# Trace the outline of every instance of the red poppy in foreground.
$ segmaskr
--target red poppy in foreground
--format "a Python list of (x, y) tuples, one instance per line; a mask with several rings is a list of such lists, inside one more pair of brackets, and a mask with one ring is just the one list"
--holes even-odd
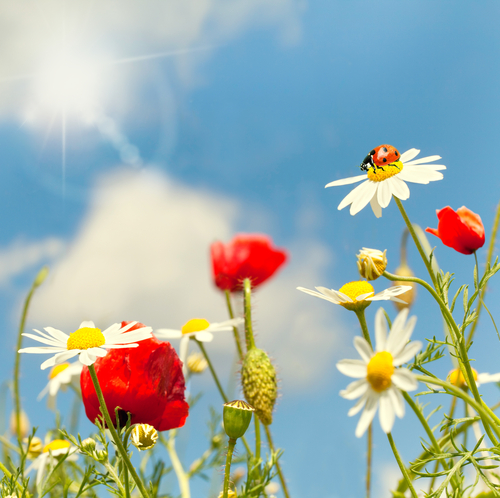
[[(138, 348), (113, 349), (104, 357), (97, 359), (94, 365), (111, 419), (115, 422), (115, 408), (120, 407), (119, 413), (120, 425), (125, 425), (127, 418), (127, 411), (131, 413), (131, 424), (149, 424), (158, 431), (162, 431), (183, 426), (188, 415), (189, 408), (184, 396), (185, 382), (182, 372), (182, 363), (170, 343), (159, 341), (154, 337), (139, 342)], [(88, 368), (84, 366), (80, 379), (83, 401), (87, 417), (93, 422), (101, 415), (99, 403)], [(145, 326), (138, 323), (131, 330)], [(129, 322), (122, 322), (123, 327)]]
[(241, 289), (244, 278), (250, 278), (255, 288), (272, 276), (287, 259), (287, 252), (282, 249), (274, 248), (272, 241), (268, 236), (257, 234), (239, 234), (234, 237), (232, 241), (227, 244), (217, 241), (211, 245), (211, 254), (214, 283), (219, 289), (233, 292)]
[(439, 220), (437, 229), (427, 228), (426, 231), (440, 238), (445, 245), (454, 249), (463, 254), (471, 254), (484, 245), (485, 239), (484, 227), (481, 220), (480, 216), (471, 211), (464, 206), (460, 208), (455, 212), (451, 207), (447, 206), (445, 208), (436, 211)]

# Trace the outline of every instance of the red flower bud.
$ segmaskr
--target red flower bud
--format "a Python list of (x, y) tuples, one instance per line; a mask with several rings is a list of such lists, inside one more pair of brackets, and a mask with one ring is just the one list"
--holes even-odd
[[(120, 423), (123, 428), (127, 420), (127, 412), (131, 413), (131, 424), (149, 424), (158, 431), (162, 431), (183, 426), (188, 415), (189, 408), (184, 396), (185, 382), (182, 372), (182, 363), (170, 343), (160, 341), (154, 338), (138, 341), (139, 347), (108, 350), (107, 356), (97, 359), (94, 365), (111, 419), (115, 422), (115, 408), (120, 406)], [(88, 368), (84, 365), (80, 379), (83, 401), (87, 417), (93, 422), (101, 415), (99, 403)], [(138, 323), (131, 330), (142, 328), (143, 324)], [(121, 322), (123, 326), (130, 322)]]
[(211, 254), (214, 283), (219, 289), (233, 292), (242, 289), (243, 279), (247, 278), (251, 279), (253, 288), (258, 286), (272, 276), (287, 259), (287, 252), (281, 249), (273, 248), (271, 239), (265, 235), (253, 234), (240, 234), (235, 236), (231, 242), (227, 244), (217, 241), (211, 245)]
[(457, 251), (464, 254), (471, 254), (484, 245), (485, 239), (484, 227), (481, 220), (480, 216), (474, 213), (464, 206), (455, 211), (448, 206), (436, 212), (439, 220), (438, 225), (438, 229), (427, 228), (426, 231), (439, 237), (446, 246), (454, 248)]

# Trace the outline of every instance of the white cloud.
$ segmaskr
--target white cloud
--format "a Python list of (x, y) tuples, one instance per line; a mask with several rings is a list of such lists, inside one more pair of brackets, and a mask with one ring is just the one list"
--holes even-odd
[[(227, 319), (224, 298), (211, 282), (209, 255), (209, 245), (216, 239), (227, 241), (233, 236), (240, 207), (235, 200), (175, 183), (158, 171), (146, 170), (132, 173), (118, 170), (103, 177), (97, 186), (90, 209), (77, 234), (62, 258), (51, 269), (50, 276), (36, 294), (30, 313), (32, 326), (41, 327), (49, 325), (71, 332), (84, 319), (93, 320), (104, 327), (119, 320), (138, 320), (154, 327), (178, 328), (190, 318), (203, 317), (213, 322)], [(332, 258), (328, 249), (313, 239), (291, 243), (291, 263), (254, 295), (254, 313), (258, 342), (276, 361), (285, 386), (298, 388), (321, 385), (318, 380), (332, 372), (334, 349), (343, 335), (335, 306), (327, 307), (319, 300), (311, 299), (294, 289), (299, 285), (320, 282)], [(228, 352), (235, 351), (230, 334), (220, 333), (209, 347), (222, 374), (229, 369)]]

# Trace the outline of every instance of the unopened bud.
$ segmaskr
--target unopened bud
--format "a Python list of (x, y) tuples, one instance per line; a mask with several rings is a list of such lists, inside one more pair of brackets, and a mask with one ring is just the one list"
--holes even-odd
[[(228, 498), (237, 498), (237, 496), (236, 492), (232, 490), (228, 490)], [(218, 497), (219, 498), (223, 498), (223, 492), (221, 491)]]
[(44, 281), (48, 275), (49, 271), (49, 267), (48, 266), (44, 266), (38, 273), (34, 281), (34, 286), (37, 287), (41, 285)]
[[(38, 457), (42, 452), (43, 448), (43, 444), (41, 439), (37, 437), (33, 437), (29, 443), (29, 445), (27, 451), (27, 457), (30, 459), (34, 459)], [(29, 440), (27, 438), (23, 440), (27, 445)]]
[[(394, 303), (398, 310), (400, 311), (412, 305), (416, 297), (416, 291), (417, 291), (415, 282), (401, 281), (393, 281), (392, 286), (404, 285), (411, 286), (411, 289), (400, 295), (397, 297), (408, 304), (400, 303), (394, 300)], [(397, 268), (394, 273), (397, 275), (405, 277), (413, 277), (414, 275), (410, 268), (407, 264), (403, 264)]]
[(131, 441), (140, 451), (144, 451), (150, 449), (154, 447), (158, 438), (158, 434), (156, 430), (153, 426), (146, 424), (139, 424), (134, 427), (131, 434)]
[[(449, 372), (447, 379), (450, 383), (458, 387), (462, 388), (466, 388), (467, 386), (465, 379), (460, 369), (456, 368)], [(474, 380), (477, 381), (478, 379), (478, 374), (476, 370), (472, 368), (472, 372)]]
[(203, 355), (199, 353), (191, 353), (187, 359), (187, 366), (189, 371), (194, 374), (199, 374), (203, 372), (208, 366), (207, 362)]
[(357, 265), (361, 277), (367, 280), (374, 280), (381, 276), (387, 267), (387, 259), (386, 255), (387, 249), (382, 252), (379, 250), (366, 248), (362, 248), (357, 256)]
[(248, 428), (252, 418), (252, 415), (255, 410), (253, 407), (244, 401), (240, 400), (235, 400), (224, 404), (223, 413), (224, 430), (229, 437), (235, 439), (242, 437)]
[(91, 453), (96, 449), (96, 442), (94, 439), (90, 438), (86, 438), (81, 442), (81, 446), (82, 450)]
[[(21, 410), (19, 417), (19, 437), (24, 438), (28, 435), (30, 428), (30, 423), (28, 418), (25, 412)], [(16, 413), (12, 412), (10, 419), (10, 430), (13, 435), (18, 435), (18, 428), (17, 424)]]
[(99, 450), (95, 452), (95, 458), (99, 461), (105, 461), (107, 458), (107, 454), (106, 450)]
[(268, 356), (263, 350), (256, 348), (252, 348), (247, 353), (243, 361), (241, 372), (241, 377), (243, 392), (246, 399), (255, 409), (255, 412), (259, 419), (264, 425), (268, 425), (272, 423), (272, 414), (274, 406), (278, 393), (276, 371)]

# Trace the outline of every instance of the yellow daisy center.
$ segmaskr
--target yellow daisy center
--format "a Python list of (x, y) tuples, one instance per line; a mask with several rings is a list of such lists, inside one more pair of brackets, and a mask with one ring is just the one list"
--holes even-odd
[(372, 167), (368, 169), (367, 175), (370, 180), (374, 182), (381, 182), (399, 173), (403, 170), (403, 164), (400, 160), (395, 162), (381, 167)]
[(206, 319), (191, 319), (183, 326), (181, 330), (182, 334), (187, 334), (197, 332), (204, 330), (208, 328), (210, 324), (209, 323)]
[(387, 389), (391, 386), (391, 378), (394, 371), (393, 360), (391, 353), (385, 351), (377, 353), (372, 357), (367, 366), (367, 379), (374, 391), (381, 392)]
[(49, 379), (53, 379), (71, 365), (67, 362), (57, 365), (51, 369), (51, 370), (48, 377)]
[[(466, 382), (464, 377), (460, 369), (459, 368), (452, 370), (448, 375), (447, 380), (454, 385), (458, 387), (462, 387), (466, 386)], [(471, 369), (473, 374), (474, 379), (476, 382), (478, 378), (478, 374), (475, 369)]]
[(67, 342), (67, 349), (70, 350), (74, 349), (85, 350), (90, 348), (97, 347), (101, 346), (105, 344), (105, 338), (100, 329), (96, 328), (83, 327), (71, 334)]
[(352, 299), (353, 303), (339, 303), (344, 307), (349, 310), (356, 311), (361, 310), (367, 307), (370, 303), (370, 301), (366, 301), (366, 298), (360, 301), (357, 300), (357, 297), (364, 294), (370, 294), (369, 297), (374, 294), (374, 290), (373, 286), (369, 283), (365, 281), (356, 281), (347, 283), (338, 290)]
[(68, 448), (70, 447), (70, 443), (68, 441), (60, 439), (56, 439), (44, 446), (43, 451), (45, 453), (52, 451)]

